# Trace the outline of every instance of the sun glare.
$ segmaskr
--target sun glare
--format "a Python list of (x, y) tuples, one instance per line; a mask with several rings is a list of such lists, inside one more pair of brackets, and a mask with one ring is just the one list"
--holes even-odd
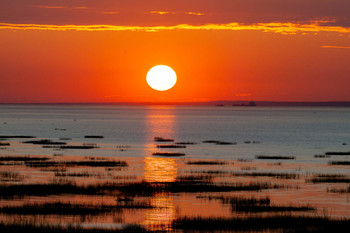
[(168, 66), (164, 65), (159, 65), (152, 67), (148, 72), (146, 78), (148, 85), (152, 88), (159, 91), (164, 91), (168, 90), (174, 86), (176, 84), (177, 78), (176, 74), (174, 70)]

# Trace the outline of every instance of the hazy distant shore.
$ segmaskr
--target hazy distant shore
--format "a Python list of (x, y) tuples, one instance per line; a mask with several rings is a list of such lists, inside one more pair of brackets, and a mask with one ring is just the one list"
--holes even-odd
[[(92, 102), (79, 102), (71, 103), (67, 102), (45, 103), (0, 103), (0, 105), (167, 105), (190, 106), (221, 106), (244, 107), (254, 107), (252, 106), (248, 106), (251, 101), (230, 101), (218, 100), (220, 101), (200, 102), (104, 102), (100, 103)], [(350, 101), (336, 101), (314, 102), (293, 102), (271, 101), (252, 101), (259, 107), (350, 107)]]

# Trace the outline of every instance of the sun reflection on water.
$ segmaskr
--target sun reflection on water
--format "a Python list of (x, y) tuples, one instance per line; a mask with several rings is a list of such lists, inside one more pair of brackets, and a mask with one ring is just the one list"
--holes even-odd
[[(173, 158), (165, 158), (153, 157), (152, 154), (156, 149), (156, 143), (151, 143), (146, 146), (144, 162), (144, 175), (143, 179), (148, 182), (174, 182), (178, 173), (178, 166), (177, 159)], [(146, 211), (144, 224), (151, 230), (167, 230), (176, 216), (176, 209), (172, 197), (166, 194), (158, 194), (150, 199), (151, 205), (156, 207)], [(160, 137), (172, 138), (174, 136), (175, 132), (176, 119), (173, 107), (163, 106), (158, 107), (150, 107), (147, 117), (147, 130), (149, 133), (149, 138)]]

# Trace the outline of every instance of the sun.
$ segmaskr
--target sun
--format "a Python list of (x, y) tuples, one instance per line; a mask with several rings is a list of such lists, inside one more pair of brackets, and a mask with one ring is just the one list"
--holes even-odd
[(176, 74), (174, 70), (168, 66), (164, 65), (159, 65), (152, 67), (148, 72), (146, 78), (148, 85), (152, 88), (159, 91), (165, 91), (170, 89), (176, 84), (177, 78)]

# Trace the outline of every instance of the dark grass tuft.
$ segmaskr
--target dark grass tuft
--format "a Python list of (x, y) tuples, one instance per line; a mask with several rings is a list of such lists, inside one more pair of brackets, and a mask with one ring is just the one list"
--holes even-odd
[(173, 152), (155, 152), (151, 154), (154, 156), (159, 156), (174, 157), (185, 156), (185, 153)]
[(54, 233), (113, 233), (143, 233), (152, 232), (147, 230), (147, 229), (140, 225), (134, 224), (128, 224), (124, 225), (122, 229), (113, 229), (91, 228), (84, 228), (80, 226), (75, 226), (67, 225), (69, 226), (55, 225), (31, 224), (26, 223), (22, 223), (0, 223), (0, 233), (12, 233), (16, 232), (21, 233), (45, 233), (49, 232)]
[(161, 137), (154, 137), (154, 141), (157, 142), (174, 142), (174, 139), (170, 139)]
[(42, 145), (65, 145), (68, 143), (64, 142), (56, 142), (51, 140), (45, 139), (41, 140), (27, 141), (22, 142), (27, 144)]
[(348, 232), (350, 225), (350, 220), (346, 219), (331, 219), (324, 217), (289, 216), (273, 216), (269, 217), (258, 217), (236, 218), (208, 217), (182, 217), (173, 221), (172, 225), (174, 229), (191, 230), (201, 230), (205, 231), (224, 230), (242, 230), (246, 231), (267, 230), (269, 229), (283, 231), (293, 230), (295, 232)]
[(265, 172), (233, 172), (232, 175), (235, 176), (243, 176), (260, 177), (272, 177), (280, 179), (297, 179), (301, 176), (300, 175), (293, 173), (283, 173)]
[(350, 155), (350, 151), (346, 152), (326, 152), (325, 155)]
[(90, 161), (92, 160), (88, 161), (25, 161), (25, 165), (29, 167), (46, 167), (65, 166), (79, 166), (98, 167), (125, 167), (129, 165), (124, 161), (101, 160), (95, 161)]
[(346, 177), (345, 175), (337, 174), (319, 174), (321, 175), (317, 175), (312, 178), (308, 180), (307, 181), (307, 182), (318, 183), (350, 183), (350, 178)]
[(91, 138), (100, 139), (104, 138), (104, 136), (98, 135), (86, 135), (85, 138)]
[(1, 156), (0, 159), (0, 161), (19, 161), (23, 162), (30, 161), (45, 161), (51, 159), (48, 157), (38, 157), (22, 156)]
[(280, 160), (293, 160), (296, 158), (293, 156), (272, 156), (262, 155), (258, 155), (254, 157), (257, 159), (265, 159)]
[(157, 145), (157, 148), (186, 148), (186, 146), (184, 145), (180, 145), (166, 144), (160, 144), (162, 145)]
[(0, 139), (25, 139), (32, 138), (36, 138), (35, 136), (31, 136), (17, 135), (13, 136), (5, 135), (0, 135)]
[(185, 163), (188, 165), (226, 165), (227, 163), (228, 162), (217, 160), (210, 160), (212, 161), (204, 160), (197, 160), (195, 161), (189, 161)]
[(329, 163), (327, 164), (332, 165), (350, 165), (350, 161), (329, 161)]

